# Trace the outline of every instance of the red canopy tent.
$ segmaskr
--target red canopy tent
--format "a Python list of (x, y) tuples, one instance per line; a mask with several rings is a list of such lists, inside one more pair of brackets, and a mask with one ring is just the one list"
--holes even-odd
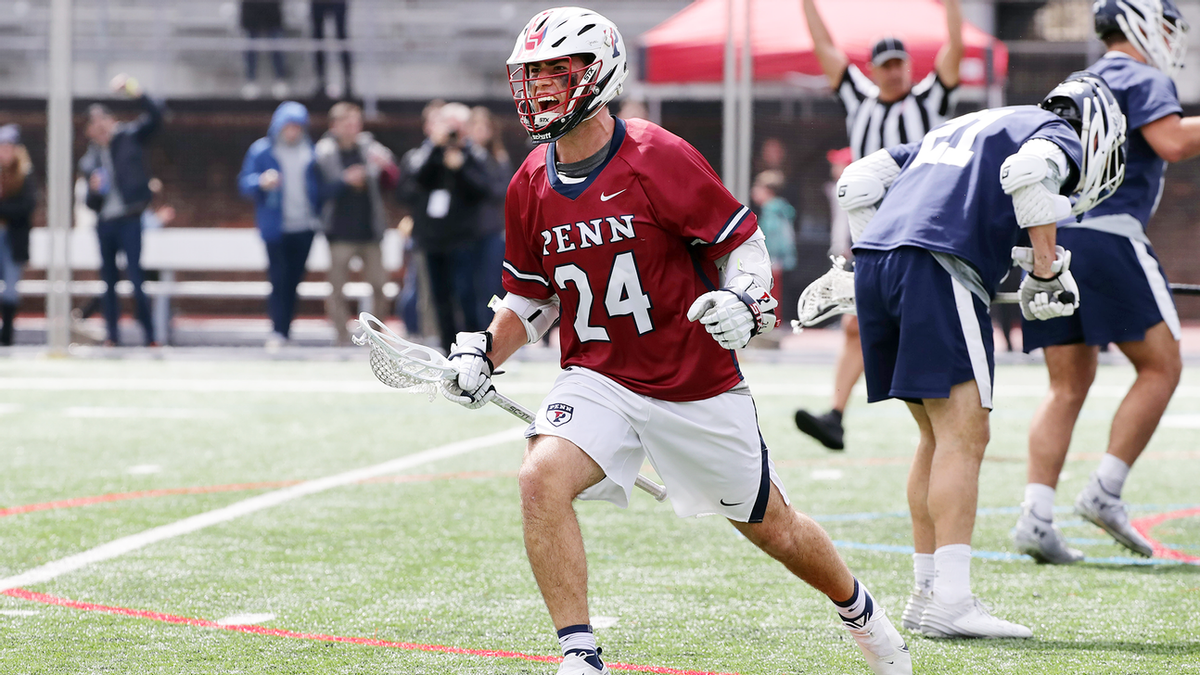
[[(860, 67), (869, 62), (870, 50), (877, 38), (890, 34), (900, 38), (911, 55), (914, 79), (919, 79), (932, 70), (935, 56), (947, 39), (944, 10), (937, 0), (817, 0), (818, 8), (835, 43)], [(641, 37), (643, 48), (643, 80), (650, 84), (673, 83), (716, 82), (722, 81), (728, 0), (698, 0)], [(734, 0), (734, 40), (739, 49), (744, 31), (745, 2), (751, 1), (753, 74), (756, 81), (782, 81), (794, 73), (822, 75), (799, 0)], [(1008, 53), (1003, 43), (968, 23), (964, 25), (965, 58), (959, 70), (963, 85), (1001, 84), (1007, 69)], [(990, 47), (994, 75), (989, 83), (986, 64)]]

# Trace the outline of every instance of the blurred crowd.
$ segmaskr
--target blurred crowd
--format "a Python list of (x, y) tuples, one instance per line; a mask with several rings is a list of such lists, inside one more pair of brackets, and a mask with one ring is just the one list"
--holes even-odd
[[(349, 345), (357, 309), (369, 307), (380, 317), (397, 316), (408, 335), (448, 350), (456, 332), (484, 330), (490, 321), (489, 301), (502, 295), (501, 268), (504, 256), (504, 196), (515, 167), (490, 110), (435, 99), (422, 110), (423, 140), (416, 148), (388, 148), (365, 129), (363, 110), (345, 99), (327, 109), (327, 129), (314, 129), (309, 109), (302, 103), (286, 100), (275, 109), (265, 135), (248, 147), (236, 184), (241, 195), (253, 204), (255, 222), (267, 253), (269, 349), (289, 343), (307, 261), (315, 239), (326, 238), (331, 262), (326, 276), (333, 289), (325, 304), (337, 345)], [(104, 103), (88, 107), (83, 131), (89, 145), (78, 162), (76, 221), (94, 221), (105, 291), (72, 311), (76, 322), (102, 312), (105, 345), (121, 345), (119, 280), (123, 273), (132, 286), (132, 312), (141, 328), (141, 344), (154, 346), (169, 336), (157, 335), (141, 264), (142, 232), (172, 223), (175, 209), (162, 201), (162, 185), (148, 166), (146, 148), (164, 122), (164, 107), (133, 78), (120, 74), (110, 83), (113, 92), (136, 101), (142, 110), (138, 118), (121, 122)], [(37, 202), (33, 166), (15, 125), (0, 126), (0, 278), (5, 282), (0, 307), (4, 320), (0, 344), (13, 343), (13, 318), (18, 308), (17, 284), (29, 255), (29, 217)], [(796, 211), (787, 199), (786, 151), (777, 139), (764, 141), (751, 197), (774, 261), (777, 289), (789, 286), (786, 274), (796, 266)], [(401, 268), (394, 275), (400, 291), (392, 298), (384, 290), (392, 275), (385, 269), (382, 247), (386, 230), (398, 227), (403, 248)], [(343, 290), (356, 275), (371, 286), (371, 301), (358, 308)], [(620, 104), (619, 117), (647, 117), (645, 104), (628, 98)], [(393, 204), (406, 215), (395, 222)]]

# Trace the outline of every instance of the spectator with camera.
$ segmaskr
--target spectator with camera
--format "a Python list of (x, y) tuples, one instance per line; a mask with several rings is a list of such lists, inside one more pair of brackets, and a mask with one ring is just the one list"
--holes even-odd
[(119, 123), (107, 106), (97, 103), (88, 108), (86, 134), (90, 143), (77, 168), (87, 181), (86, 205), (97, 214), (97, 231), (101, 257), (101, 275), (106, 285), (103, 301), (107, 338), (104, 344), (115, 347), (120, 341), (118, 326), (120, 309), (115, 287), (119, 277), (117, 254), (124, 251), (126, 262), (126, 276), (133, 285), (137, 317), (143, 328), (145, 345), (156, 345), (148, 298), (142, 289), (144, 275), (139, 262), (142, 239), (141, 214), (152, 199), (149, 174), (144, 155), (144, 145), (161, 125), (163, 114), (162, 106), (147, 96), (135, 79), (121, 73), (110, 84), (113, 91), (137, 100), (145, 111), (136, 121)]
[(383, 288), (386, 279), (380, 244), (387, 225), (387, 216), (382, 197), (383, 191), (393, 189), (398, 182), (399, 170), (394, 155), (368, 132), (364, 131), (362, 110), (352, 102), (338, 102), (329, 112), (330, 129), (316, 145), (317, 162), (321, 170), (327, 199), (322, 212), (325, 234), (330, 246), (331, 264), (328, 277), (334, 288), (327, 302), (328, 317), (335, 327), (338, 345), (350, 345), (348, 301), (343, 292), (352, 258), (358, 257), (362, 261), (364, 275), (372, 287), (374, 299), (373, 311), (383, 316), (387, 306)]
[(402, 177), (399, 190), (399, 199), (410, 208), (414, 222), (414, 239), (424, 255), (437, 315), (441, 346), (448, 354), (455, 334), (461, 331), (481, 331), (487, 326), (480, 314), (473, 271), (478, 267), (481, 212), (484, 203), (491, 193), (486, 151), (470, 141), (466, 133), (471, 110), (461, 103), (448, 103), (430, 112), (427, 127), (428, 136), (420, 146), (406, 153), (401, 163)]
[(315, 234), (321, 227), (322, 183), (313, 144), (308, 135), (309, 115), (304, 105), (288, 100), (279, 105), (272, 117), (267, 136), (257, 140), (250, 146), (238, 178), (239, 189), (243, 196), (254, 201), (256, 208), (256, 223), (268, 252), (268, 273), (272, 288), (268, 301), (268, 310), (274, 331), (265, 344), (269, 348), (277, 348), (289, 339), (297, 298), (297, 288), (305, 273), (305, 266)]

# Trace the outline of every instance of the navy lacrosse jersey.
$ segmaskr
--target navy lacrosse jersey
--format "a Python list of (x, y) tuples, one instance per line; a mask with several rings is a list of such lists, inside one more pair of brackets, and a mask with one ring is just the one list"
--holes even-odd
[(691, 401), (709, 398), (729, 390), (742, 380), (734, 352), (720, 348), (701, 323), (687, 320), (686, 312), (696, 298), (718, 285), (716, 261), (748, 239), (757, 230), (756, 217), (727, 191), (702, 155), (682, 139), (647, 121), (617, 119), (607, 159), (582, 182), (565, 183), (554, 169), (554, 144), (534, 149), (511, 180), (506, 199), (506, 243), (503, 284), (508, 293), (541, 300), (557, 295), (561, 302), (561, 366), (583, 366), (611, 378), (636, 393), (666, 401)]
[(1108, 84), (1127, 120), (1126, 177), (1114, 194), (1086, 214), (1082, 226), (1086, 227), (1087, 219), (1116, 214), (1129, 214), (1138, 220), (1144, 229), (1156, 209), (1161, 195), (1167, 162), (1159, 157), (1140, 132), (1140, 127), (1173, 114), (1182, 114), (1175, 84), (1168, 76), (1157, 69), (1118, 52), (1111, 52), (1088, 69), (1102, 78)]
[(932, 130), (923, 140), (887, 150), (903, 169), (853, 249), (888, 251), (907, 245), (950, 254), (965, 260), (976, 269), (985, 287), (993, 293), (1011, 266), (1011, 248), (1018, 243), (1020, 231), (1011, 197), (1000, 187), (1001, 164), (1029, 140), (1039, 138), (1053, 142), (1063, 150), (1072, 168), (1062, 192), (1069, 195), (1077, 183), (1082, 150), (1078, 135), (1068, 123), (1056, 115), (1035, 106), (1017, 106), (979, 111), (950, 121)]

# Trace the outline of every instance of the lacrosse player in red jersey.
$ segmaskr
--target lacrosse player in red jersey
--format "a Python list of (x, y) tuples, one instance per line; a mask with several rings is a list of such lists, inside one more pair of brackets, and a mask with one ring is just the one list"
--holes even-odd
[(520, 476), (524, 537), (528, 557), (565, 654), (558, 675), (608, 674), (589, 624), (586, 556), (572, 500), (599, 499), (626, 507), (639, 469), (647, 457), (666, 484), (677, 516), (723, 515), (750, 540), (832, 601), (875, 673), (912, 673), (906, 644), (866, 589), (854, 578), (819, 525), (790, 507), (757, 426), (754, 402), (738, 368), (736, 350), (775, 326), (769, 257), (752, 213), (729, 194), (702, 156), (687, 143), (649, 121), (614, 119), (607, 107), (627, 77), (626, 45), (612, 22), (587, 9), (551, 8), (535, 16), (520, 34), (507, 67), (519, 118), (538, 146), (527, 158), (509, 185), (506, 202), (506, 254), (503, 281), (507, 294), (487, 332), (458, 334), (450, 359), (460, 374), (442, 387), (446, 398), (476, 409), (494, 397), (492, 370), (526, 343), (536, 343), (559, 317), (563, 372), (535, 415)]

